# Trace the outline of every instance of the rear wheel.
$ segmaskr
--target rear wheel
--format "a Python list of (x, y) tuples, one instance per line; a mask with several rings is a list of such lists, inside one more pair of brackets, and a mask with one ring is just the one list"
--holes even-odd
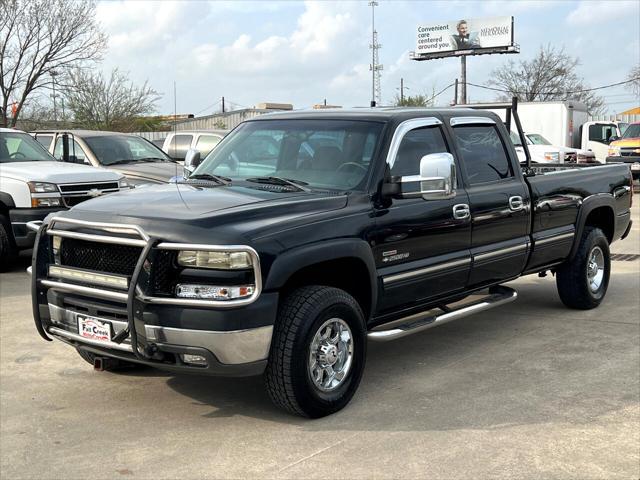
[(333, 287), (309, 286), (295, 290), (285, 298), (280, 308), (274, 332), (269, 360), (265, 375), (267, 389), (273, 402), (278, 406), (292, 413), (312, 418), (322, 417), (338, 411), (350, 401), (360, 383), (366, 356), (366, 331), (363, 313), (355, 299), (344, 291)]
[(570, 308), (581, 309), (591, 309), (597, 307), (602, 301), (607, 291), (610, 274), (610, 256), (608, 240), (601, 229), (593, 227), (585, 227), (577, 253), (571, 262), (563, 264), (557, 271), (556, 281), (559, 295), (563, 303)]
[(8, 220), (4, 215), (0, 215), (0, 271), (6, 271), (12, 266), (17, 256), (17, 252), (12, 235), (11, 225)]

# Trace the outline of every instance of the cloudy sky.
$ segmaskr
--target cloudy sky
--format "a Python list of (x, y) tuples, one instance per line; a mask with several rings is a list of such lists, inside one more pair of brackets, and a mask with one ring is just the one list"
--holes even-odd
[[(366, 1), (176, 1), (101, 1), (98, 5), (98, 18), (109, 37), (109, 49), (102, 67), (106, 70), (116, 67), (128, 72), (135, 82), (147, 81), (164, 95), (158, 105), (159, 113), (173, 113), (173, 83), (177, 83), (177, 112), (203, 115), (220, 111), (220, 96), (237, 108), (267, 101), (293, 103), (296, 108), (307, 108), (326, 99), (329, 104), (348, 106), (366, 106), (371, 98), (370, 50), (371, 32), (371, 10)], [(383, 103), (392, 102), (403, 77), (409, 94), (430, 94), (447, 86), (459, 75), (459, 58), (417, 62), (409, 59), (409, 52), (415, 49), (416, 25), (476, 17), (513, 15), (515, 19), (515, 40), (522, 50), (519, 55), (489, 55), (467, 58), (468, 82), (484, 85), (493, 69), (510, 59), (529, 59), (543, 45), (552, 44), (564, 47), (569, 54), (580, 58), (579, 72), (592, 87), (623, 81), (631, 68), (640, 61), (640, 1), (576, 1), (406, 1), (380, 0), (376, 11), (376, 27), (381, 45), (380, 60), (384, 67), (381, 83)], [(601, 91), (611, 113), (619, 112), (638, 104), (638, 99), (622, 86)], [(494, 93), (469, 86), (470, 101), (492, 100)], [(437, 99), (446, 105), (453, 96), (451, 89)]]

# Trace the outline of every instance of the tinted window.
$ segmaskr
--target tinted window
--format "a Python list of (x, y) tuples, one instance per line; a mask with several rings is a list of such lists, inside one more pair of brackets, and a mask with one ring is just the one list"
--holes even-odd
[(361, 189), (367, 177), (371, 154), (375, 149), (383, 124), (363, 121), (315, 120), (300, 120), (289, 120), (253, 121), (244, 123), (223, 139), (211, 152), (194, 173), (220, 175), (232, 178), (234, 182), (246, 181), (252, 188), (262, 188), (255, 177), (275, 176), (300, 182), (308, 188), (316, 188), (342, 190)]
[(454, 129), (456, 140), (461, 157), (464, 162), (469, 182), (475, 184), (496, 181), (513, 176), (513, 172), (499, 134), (494, 126), (478, 125), (476, 126), (459, 126)]
[(168, 154), (173, 158), (179, 160), (184, 160), (187, 152), (190, 148), (193, 139), (193, 135), (175, 135), (171, 140), (168, 149)]
[(404, 137), (399, 147), (391, 172), (391, 176), (407, 176), (420, 174), (420, 161), (423, 156), (434, 153), (438, 153), (449, 152), (440, 127), (425, 127), (413, 130), (407, 133)]
[(589, 126), (589, 141), (595, 141), (601, 143), (609, 143), (610, 136), (617, 136), (617, 133), (615, 125), (607, 124), (593, 124)]
[(216, 145), (220, 142), (221, 138), (217, 136), (211, 135), (200, 135), (197, 141), (195, 148), (200, 152), (202, 157), (206, 156), (213, 148)]
[(100, 164), (105, 166), (110, 165), (141, 162), (170, 161), (164, 152), (148, 141), (140, 137), (124, 135), (107, 135), (103, 136), (93, 136), (84, 138), (84, 141), (91, 150)]

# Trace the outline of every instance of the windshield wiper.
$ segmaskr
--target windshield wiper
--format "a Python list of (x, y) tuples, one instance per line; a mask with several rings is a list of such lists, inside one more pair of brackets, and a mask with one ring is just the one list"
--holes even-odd
[(273, 176), (266, 176), (262, 177), (255, 177), (244, 179), (248, 182), (268, 184), (286, 186), (294, 187), (300, 191), (310, 192), (310, 189), (305, 187), (308, 183), (300, 180), (294, 179), (290, 179), (281, 177)]
[(123, 164), (133, 163), (137, 161), (138, 160), (132, 159), (121, 159), (123, 160), (118, 160), (113, 162), (102, 164), (105, 166), (110, 166), (114, 165)]
[(208, 180), (213, 181), (222, 185), (227, 185), (231, 183), (231, 179), (226, 177), (204, 173), (198, 174), (190, 175), (186, 180), (187, 182), (191, 180)]
[(176, 160), (158, 157), (146, 157), (142, 158), (136, 159), (136, 161), (151, 162), (155, 162), (159, 161), (166, 162), (168, 161), (174, 163), (180, 163)]

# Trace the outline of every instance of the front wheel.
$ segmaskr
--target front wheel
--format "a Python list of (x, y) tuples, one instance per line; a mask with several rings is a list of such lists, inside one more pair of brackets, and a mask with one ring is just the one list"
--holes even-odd
[(0, 271), (4, 271), (9, 270), (16, 258), (17, 254), (12, 235), (11, 225), (8, 220), (4, 215), (0, 215)]
[(350, 401), (360, 382), (366, 358), (366, 332), (364, 316), (360, 307), (352, 296), (340, 289), (322, 286), (307, 286), (295, 290), (285, 298), (280, 308), (276, 324), (267, 368), (265, 374), (267, 389), (272, 400), (276, 405), (292, 413), (312, 418), (319, 418), (339, 411)]
[(558, 292), (562, 302), (568, 307), (578, 309), (591, 309), (597, 307), (603, 300), (607, 290), (610, 276), (610, 256), (608, 240), (601, 229), (593, 227), (585, 227), (578, 250), (573, 260), (569, 263), (563, 264), (557, 271), (556, 281)]

